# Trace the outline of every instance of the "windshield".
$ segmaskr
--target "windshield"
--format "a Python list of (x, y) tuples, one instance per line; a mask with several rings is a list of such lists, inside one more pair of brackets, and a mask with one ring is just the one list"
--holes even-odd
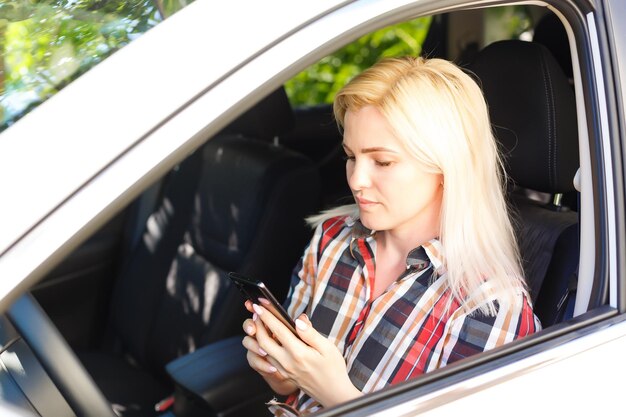
[(98, 63), (194, 0), (44, 0), (35, 2), (26, 0), (7, 0), (0, 2), (0, 132), (31, 110)]

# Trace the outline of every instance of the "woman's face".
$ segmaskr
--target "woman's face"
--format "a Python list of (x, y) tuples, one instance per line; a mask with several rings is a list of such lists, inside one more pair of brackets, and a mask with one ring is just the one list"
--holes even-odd
[(349, 111), (345, 114), (343, 146), (347, 156), (346, 171), (348, 183), (360, 211), (360, 218), (363, 224), (370, 229), (378, 231), (386, 231), (430, 239), (439, 236), (440, 216), (443, 188), (443, 175), (426, 172), (416, 158), (409, 153), (398, 138), (396, 138), (387, 122), (376, 107), (368, 106), (355, 112)]

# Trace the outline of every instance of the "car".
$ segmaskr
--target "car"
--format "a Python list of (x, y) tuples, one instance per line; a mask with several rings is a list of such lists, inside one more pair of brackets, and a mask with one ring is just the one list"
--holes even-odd
[[(266, 1), (262, 2), (197, 0), (176, 11), (138, 3), (95, 2), (79, 10), (84, 22), (101, 8), (120, 4), (135, 13), (127, 20), (99, 16), (109, 34), (124, 38), (115, 47), (90, 44), (86, 67), (76, 65), (78, 53), (65, 37), (52, 46), (57, 73), (9, 71), (20, 66), (6, 55), (2, 94), (3, 122), (0, 138), (0, 411), (9, 416), (217, 415), (230, 416), (264, 415), (271, 392), (247, 366), (241, 344), (241, 322), (246, 316), (240, 295), (225, 277), (230, 270), (263, 279), (279, 298), (286, 294), (290, 273), (311, 234), (302, 219), (348, 198), (340, 151), (342, 139), (329, 110), (334, 88), (359, 70), (335, 75), (346, 64), (378, 59), (372, 52), (386, 39), (382, 29), (399, 24), (399, 38), (425, 55), (453, 60), (475, 77), (485, 94), (510, 181), (508, 193), (530, 291), (543, 328), (540, 332), (316, 414), (320, 416), (345, 416), (568, 413), (574, 415), (621, 414), (619, 378), (626, 373), (626, 361), (619, 358), (626, 347), (626, 191), (624, 179), (624, 144), (626, 137), (626, 10), (620, 0), (556, 0), (528, 2), (473, 0)], [(10, 24), (29, 15), (11, 2), (0, 6), (4, 41), (22, 27)], [(325, 98), (297, 100), (305, 74), (332, 82), (316, 84)], [(419, 42), (402, 25), (417, 19), (427, 28)], [(71, 21), (58, 15), (62, 3), (41, 2), (63, 25)], [(27, 76), (55, 82), (43, 90), (26, 83)], [(30, 86), (11, 96), (8, 82)], [(394, 44), (382, 54), (408, 53)]]

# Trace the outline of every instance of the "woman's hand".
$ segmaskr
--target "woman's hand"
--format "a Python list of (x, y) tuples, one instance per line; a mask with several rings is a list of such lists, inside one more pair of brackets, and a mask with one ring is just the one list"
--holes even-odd
[(256, 314), (255, 327), (255, 335), (257, 352), (266, 352), (264, 359), (276, 368), (279, 373), (326, 407), (332, 406), (360, 396), (361, 392), (351, 383), (348, 375), (345, 361), (341, 353), (334, 344), (314, 329), (306, 316), (302, 314), (296, 321), (298, 338), (270, 312), (264, 308), (256, 304), (252, 306)]
[[(289, 380), (282, 374), (267, 359), (267, 353), (260, 348), (255, 338), (257, 325), (253, 319), (246, 319), (243, 324), (243, 328), (246, 334), (242, 342), (243, 346), (247, 349), (247, 358), (249, 365), (263, 377), (275, 393), (282, 395), (288, 395), (294, 392), (297, 388), (294, 382)], [(253, 313), (252, 303), (246, 300), (246, 308)]]

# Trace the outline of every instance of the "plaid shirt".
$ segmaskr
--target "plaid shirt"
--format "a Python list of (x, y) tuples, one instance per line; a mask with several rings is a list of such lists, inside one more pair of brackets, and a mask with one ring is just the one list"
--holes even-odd
[[(514, 305), (499, 306), (497, 316), (484, 315), (474, 307), (470, 313), (463, 309), (459, 300), (452, 297), (446, 284), (441, 244), (436, 238), (407, 254), (407, 270), (378, 298), (372, 300), (374, 282), (376, 243), (373, 234), (358, 221), (343, 217), (328, 220), (319, 226), (294, 272), (291, 288), (285, 304), (292, 318), (306, 312), (317, 331), (331, 339), (343, 354), (351, 381), (361, 392), (371, 392), (418, 376), (469, 356), (501, 345), (539, 330), (540, 326), (526, 295), (521, 292)], [(290, 398), (292, 405), (303, 414), (321, 409), (319, 403), (301, 391)], [(280, 411), (270, 407), (278, 416)]]

